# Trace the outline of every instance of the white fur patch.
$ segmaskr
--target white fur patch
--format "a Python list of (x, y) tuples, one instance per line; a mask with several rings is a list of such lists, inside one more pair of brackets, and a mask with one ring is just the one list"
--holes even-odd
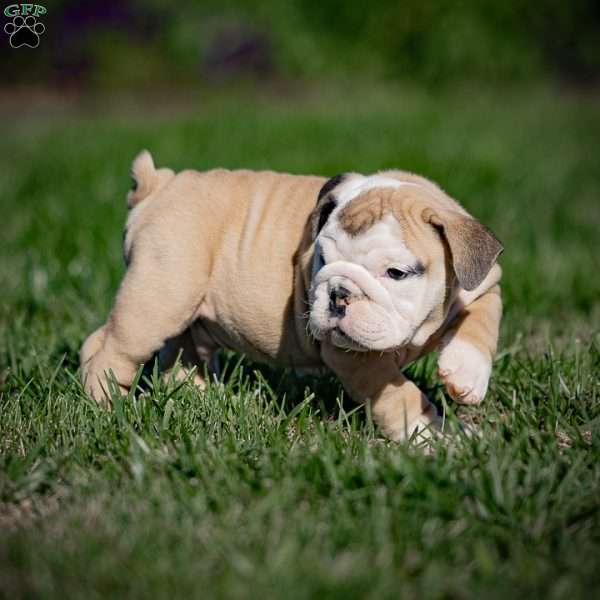
[(464, 404), (480, 404), (485, 397), (492, 368), (491, 360), (471, 344), (456, 337), (449, 340), (447, 344), (441, 351), (438, 361), (438, 371), (447, 388), (450, 395), (458, 402)]
[(406, 186), (415, 186), (420, 187), (417, 183), (403, 182), (393, 178), (380, 175), (374, 175), (369, 177), (359, 176), (351, 179), (347, 182), (341, 184), (336, 190), (335, 197), (340, 206), (346, 204), (363, 193), (375, 188), (398, 188)]

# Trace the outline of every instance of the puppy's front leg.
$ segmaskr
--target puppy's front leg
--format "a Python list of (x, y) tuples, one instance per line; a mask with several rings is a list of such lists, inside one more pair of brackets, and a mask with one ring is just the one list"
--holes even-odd
[(502, 313), (502, 307), (499, 284), (495, 286), (468, 305), (456, 316), (449, 329), (443, 336), (440, 345), (441, 349), (438, 361), (438, 371), (447, 388), (449, 394), (458, 402), (466, 404), (479, 404), (485, 396), (492, 368), (492, 361), (497, 347), (499, 327)]
[(348, 352), (338, 349), (327, 343), (323, 343), (321, 351), (323, 361), (338, 377), (352, 398), (358, 402), (369, 402), (374, 420), (386, 436), (395, 441), (407, 440), (413, 433), (440, 426), (436, 409), (414, 383), (401, 374), (393, 354)]

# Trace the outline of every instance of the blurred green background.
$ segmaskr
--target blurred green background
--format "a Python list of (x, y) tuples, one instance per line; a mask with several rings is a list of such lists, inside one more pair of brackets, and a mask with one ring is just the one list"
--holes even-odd
[(500, 2), (477, 0), (426, 2), (419, 0), (384, 0), (366, 5), (363, 0), (304, 0), (251, 2), (242, 0), (192, 2), (188, 0), (173, 3), (155, 0), (46, 1), (47, 14), (41, 20), (47, 25), (39, 52), (10, 52), (10, 59), (2, 62), (0, 74), (4, 83), (39, 83), (90, 89), (165, 86), (176, 84), (213, 83), (239, 79), (284, 81), (295, 78), (359, 77), (363, 79), (406, 79), (430, 85), (468, 79), (507, 82), (546, 77), (577, 84), (597, 83), (600, 69), (600, 3), (594, 0), (511, 0)]

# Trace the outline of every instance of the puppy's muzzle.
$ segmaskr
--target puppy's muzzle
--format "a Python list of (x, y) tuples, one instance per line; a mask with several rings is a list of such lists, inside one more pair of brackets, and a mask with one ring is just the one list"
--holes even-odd
[(312, 289), (313, 293), (321, 286), (326, 284), (329, 297), (329, 310), (332, 316), (336, 315), (334, 310), (345, 311), (341, 306), (347, 306), (351, 303), (363, 299), (367, 299), (376, 303), (389, 312), (393, 314), (395, 310), (389, 295), (380, 283), (361, 265), (343, 261), (336, 261), (328, 264), (321, 268), (315, 276)]

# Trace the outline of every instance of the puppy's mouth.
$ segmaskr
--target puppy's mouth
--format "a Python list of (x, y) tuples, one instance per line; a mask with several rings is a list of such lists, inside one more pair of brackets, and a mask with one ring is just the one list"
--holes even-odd
[(338, 326), (335, 326), (330, 332), (331, 343), (341, 348), (363, 352), (369, 351), (370, 349), (359, 342), (346, 333)]

